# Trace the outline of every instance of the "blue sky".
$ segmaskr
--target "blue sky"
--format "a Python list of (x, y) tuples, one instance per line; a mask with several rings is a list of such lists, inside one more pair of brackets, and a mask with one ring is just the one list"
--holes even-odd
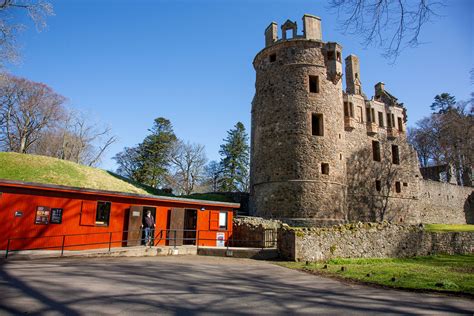
[(240, 121), (250, 129), (250, 106), (254, 92), (255, 74), (252, 64), (253, 57), (264, 47), (264, 30), (272, 20), (280, 25), (287, 19), (296, 20), (300, 27), (303, 14), (308, 13), (322, 17), (323, 40), (339, 42), (343, 47), (343, 58), (351, 53), (360, 56), (363, 90), (370, 98), (373, 94), (373, 86), (379, 81), (385, 82), (387, 89), (408, 107), (409, 126), (429, 113), (429, 106), (437, 93), (448, 92), (456, 96), (458, 100), (467, 99), (473, 89), (469, 79), (469, 70), (474, 67), (473, 43), (474, 33), (474, 0), (450, 0), (442, 11), (442, 16), (427, 26), (420, 37), (424, 44), (417, 48), (405, 50), (394, 65), (382, 57), (379, 48), (364, 49), (359, 38), (339, 33), (336, 17), (327, 10), (327, 6), (323, 1), (213, 0), (126, 1), (122, 0), (64, 0), (53, 2), (56, 15), (48, 19), (49, 29), (39, 33), (30, 25), (18, 39), (22, 47), (22, 63), (8, 67), (13, 74), (48, 84), (59, 93), (67, 97), (72, 106), (87, 112), (98, 121), (110, 126), (120, 140), (109, 149), (100, 167), (114, 171), (115, 165), (111, 158), (125, 146), (133, 146), (143, 139), (155, 118), (161, 116), (170, 119), (179, 138), (205, 145), (208, 159), (219, 160), (218, 149), (227, 131)]

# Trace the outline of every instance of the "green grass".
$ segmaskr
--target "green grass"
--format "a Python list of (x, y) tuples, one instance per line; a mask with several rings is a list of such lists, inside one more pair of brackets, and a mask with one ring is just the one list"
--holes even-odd
[(424, 227), (426, 231), (435, 232), (474, 232), (474, 225), (469, 225), (463, 224), (465, 225), (445, 224), (425, 224)]
[[(366, 283), (372, 283), (385, 286), (406, 289), (428, 290), (452, 293), (461, 293), (474, 295), (474, 255), (440, 255), (436, 256), (407, 258), (371, 259), (333, 259), (325, 263), (285, 262), (278, 263), (278, 264), (289, 268), (302, 270), (314, 273), (345, 278), (355, 280)], [(343, 266), (345, 271), (340, 271)]]

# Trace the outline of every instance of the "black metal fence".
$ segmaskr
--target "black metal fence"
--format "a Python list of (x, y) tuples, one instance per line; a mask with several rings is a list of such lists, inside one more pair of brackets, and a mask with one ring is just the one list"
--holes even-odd
[[(57, 250), (62, 258), (64, 254), (65, 250), (84, 247), (82, 250), (107, 249), (110, 253), (113, 246), (125, 247), (130, 243), (136, 246), (145, 244), (145, 239), (142, 229), (138, 231), (127, 231), (100, 232), (77, 234), (69, 234), (45, 236), (25, 237), (8, 238), (5, 254), (5, 258), (8, 258), (9, 254), (21, 251), (48, 250)], [(194, 230), (176, 229), (165, 229), (158, 232), (152, 229), (151, 234), (152, 238), (149, 247), (158, 246), (173, 246), (174, 248), (184, 245), (189, 245), (198, 247), (228, 247), (273, 248), (277, 246), (276, 234), (274, 230), (265, 230), (261, 238), (254, 240), (234, 239), (231, 231)], [(85, 242), (71, 242), (71, 239), (85, 237), (93, 237), (97, 240), (96, 235), (102, 235), (97, 239), (104, 239), (99, 241)], [(138, 233), (139, 238), (133, 239), (128, 238), (128, 232)], [(37, 242), (42, 239), (49, 240), (53, 240), (53, 242), (41, 242)], [(122, 236), (118, 239), (114, 238), (114, 234)], [(94, 246), (94, 248), (86, 248), (89, 246)]]

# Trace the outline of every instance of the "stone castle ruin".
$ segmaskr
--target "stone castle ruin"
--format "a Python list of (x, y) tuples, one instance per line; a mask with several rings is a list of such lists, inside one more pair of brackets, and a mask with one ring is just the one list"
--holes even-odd
[[(305, 225), (326, 225), (344, 222), (386, 220), (409, 223), (464, 223), (473, 221), (472, 188), (425, 180), (421, 176), (416, 152), (406, 140), (406, 109), (398, 99), (388, 92), (382, 82), (376, 83), (373, 97), (369, 99), (363, 91), (359, 59), (354, 55), (346, 56), (343, 66), (342, 47), (339, 43), (322, 41), (321, 19), (311, 15), (303, 15), (303, 34), (298, 34), (297, 23), (287, 20), (281, 27), (282, 39), (278, 38), (278, 25), (273, 21), (265, 31), (265, 48), (256, 55), (253, 64), (256, 71), (256, 92), (252, 104), (250, 206), (252, 214), (268, 218), (277, 218), (287, 222)], [(345, 71), (346, 91), (342, 88), (343, 67)]]

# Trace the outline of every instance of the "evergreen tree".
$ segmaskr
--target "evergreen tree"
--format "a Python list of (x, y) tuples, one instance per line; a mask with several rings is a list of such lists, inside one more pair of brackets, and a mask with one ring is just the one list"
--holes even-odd
[(238, 122), (234, 127), (234, 128), (227, 132), (228, 134), (220, 148), (221, 148), (219, 152), (222, 158), (220, 162), (222, 172), (219, 184), (219, 191), (237, 191), (244, 192), (248, 191), (249, 173), (249, 153), (248, 136), (242, 123)]
[(432, 103), (431, 108), (433, 112), (439, 114), (443, 114), (447, 112), (452, 109), (455, 106), (456, 102), (455, 97), (450, 95), (449, 93), (443, 93), (434, 97), (435, 101)]
[(174, 144), (177, 140), (173, 130), (171, 122), (167, 119), (161, 117), (154, 119), (154, 124), (152, 128), (148, 130), (150, 133), (138, 146), (131, 148), (126, 148), (121, 152), (117, 154), (114, 158), (119, 166), (117, 172), (122, 175), (130, 178), (138, 182), (155, 188), (159, 188), (164, 184), (170, 162), (170, 154)]

